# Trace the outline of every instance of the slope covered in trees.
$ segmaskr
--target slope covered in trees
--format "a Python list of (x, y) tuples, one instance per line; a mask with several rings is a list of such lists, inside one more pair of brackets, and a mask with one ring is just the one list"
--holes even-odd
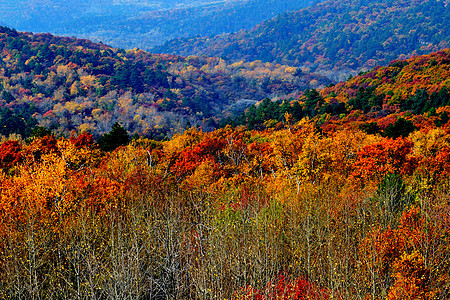
[[(266, 99), (257, 105), (251, 107), (245, 112), (233, 118), (226, 119), (225, 123), (237, 125), (246, 125), (251, 128), (264, 128), (268, 126), (275, 126), (277, 122), (284, 121), (286, 114), (290, 115), (291, 121), (298, 121), (305, 117), (313, 118), (321, 124), (324, 130), (332, 128), (349, 120), (355, 121), (357, 117), (368, 124), (360, 124), (364, 129), (372, 132), (376, 131), (392, 137), (408, 134), (409, 123), (399, 123), (393, 127), (397, 120), (388, 116), (393, 112), (411, 116), (424, 114), (437, 115), (437, 111), (441, 111), (443, 120), (448, 119), (447, 112), (439, 109), (450, 104), (450, 48), (427, 55), (416, 56), (406, 60), (397, 60), (384, 67), (377, 67), (336, 85), (332, 84), (319, 91), (314, 89), (305, 91), (298, 99), (289, 99), (274, 101)], [(406, 130), (403, 133), (397, 131)]]
[[(259, 131), (228, 127), (207, 133), (193, 129), (162, 142), (140, 138), (108, 154), (98, 150), (87, 133), (67, 139), (47, 136), (26, 141), (9, 139), (0, 142), (0, 298), (62, 298), (66, 299), (99, 298), (198, 299), (204, 298), (235, 299), (445, 299), (449, 297), (450, 251), (449, 183), (450, 167), (450, 122), (437, 123), (438, 116), (423, 114), (411, 117), (416, 128), (413, 132), (396, 139), (363, 132), (352, 120), (331, 132), (321, 133), (317, 122), (305, 119), (294, 124), (286, 123), (277, 128)], [(440, 109), (450, 113), (450, 106)]]
[[(26, 141), (17, 136), (2, 137), (0, 145), (0, 298), (50, 298), (79, 299), (85, 298), (216, 299), (445, 299), (449, 297), (450, 269), (450, 154), (449, 49), (376, 68), (346, 82), (320, 90), (308, 90), (296, 101), (281, 105), (266, 99), (256, 109), (267, 122), (258, 130), (243, 126), (223, 128), (208, 132), (193, 128), (164, 141), (131, 137), (118, 123), (95, 144), (93, 135), (88, 133), (57, 138), (42, 129)], [(273, 115), (281, 108), (298, 107), (306, 115), (300, 118), (287, 110), (279, 121)], [(339, 115), (329, 112), (327, 106), (341, 103), (343, 110)]]
[(241, 31), (235, 34), (198, 38), (178, 39), (167, 42), (162, 46), (156, 47), (151, 51), (159, 53), (176, 53), (182, 55), (198, 55), (217, 56), (231, 60), (261, 60), (267, 62), (276, 62), (309, 69), (326, 75), (336, 80), (346, 79), (349, 75), (380, 65), (385, 65), (395, 59), (404, 59), (414, 54), (418, 55), (440, 50), (449, 46), (450, 38), (449, 26), (450, 20), (450, 9), (445, 1), (434, 0), (418, 1), (350, 0), (340, 1), (330, 0), (296, 12), (283, 14), (261, 24), (250, 30)]
[(222, 0), (218, 1), (206, 0), (188, 1), (184, 0), (164, 1), (140, 1), (118, 0), (114, 1), (98, 0), (66, 0), (62, 3), (48, 0), (35, 1), (19, 0), (7, 0), (0, 3), (1, 16), (0, 23), (4, 23), (21, 31), (48, 32), (58, 35), (82, 37), (97, 41), (102, 41), (107, 44), (128, 49), (136, 47), (143, 49), (148, 49), (169, 39), (180, 37), (192, 37), (198, 35), (214, 35), (239, 31), (241, 29), (248, 29), (283, 12), (298, 10), (311, 4), (310, 0), (293, 1), (289, 0)]
[(128, 132), (154, 138), (183, 131), (187, 126), (203, 126), (206, 130), (217, 126), (218, 119), (232, 110), (240, 110), (266, 97), (280, 96), (297, 93), (302, 90), (327, 84), (329, 80), (322, 76), (305, 73), (296, 68), (259, 62), (228, 64), (219, 59), (196, 57), (182, 57), (166, 55), (153, 55), (141, 50), (125, 50), (74, 38), (61, 38), (46, 34), (21, 33), (6, 27), (0, 27), (0, 134), (7, 136), (14, 132), (28, 137), (37, 125), (54, 131), (58, 135), (70, 136), (72, 130), (79, 132), (89, 131), (97, 137), (109, 131), (114, 123), (121, 122)]

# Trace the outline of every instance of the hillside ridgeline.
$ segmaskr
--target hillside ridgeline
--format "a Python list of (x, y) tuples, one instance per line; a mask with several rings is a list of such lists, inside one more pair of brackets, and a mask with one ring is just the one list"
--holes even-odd
[(233, 61), (241, 60), (271, 62), (281, 63), (319, 72), (337, 81), (344, 80), (351, 74), (355, 75), (361, 71), (366, 71), (378, 65), (386, 65), (394, 59), (404, 59), (414, 55), (425, 54), (448, 47), (450, 40), (450, 9), (445, 1), (432, 0), (420, 1), (347, 0), (341, 1), (330, 0), (298, 11), (284, 14), (263, 23), (250, 30), (243, 30), (237, 33), (212, 37), (180, 38), (167, 42), (162, 46), (155, 47), (152, 51), (158, 53), (175, 53), (181, 55), (199, 55), (216, 56)]

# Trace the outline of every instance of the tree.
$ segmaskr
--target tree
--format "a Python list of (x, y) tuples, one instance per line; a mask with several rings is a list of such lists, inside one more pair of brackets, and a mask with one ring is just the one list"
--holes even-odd
[(105, 151), (111, 151), (115, 149), (120, 146), (127, 145), (130, 140), (130, 138), (126, 130), (117, 122), (112, 126), (112, 127), (111, 131), (109, 133), (105, 134), (101, 137), (100, 138), (98, 142), (101, 149)]
[(417, 166), (416, 158), (410, 156), (412, 151), (413, 143), (405, 139), (399, 138), (395, 140), (391, 139), (385, 139), (381, 141), (364, 147), (358, 153), (358, 157), (353, 166), (352, 176), (354, 180), (367, 183), (373, 180), (376, 182), (380, 182), (386, 175), (390, 174), (409, 175), (413, 173)]
[(402, 255), (398, 260), (393, 263), (393, 270), (392, 275), (395, 279), (393, 286), (389, 289), (388, 299), (428, 299), (427, 295), (429, 284), (430, 270), (426, 268), (426, 265), (423, 256), (418, 251), (414, 251), (412, 254), (404, 253)]
[(322, 105), (324, 101), (320, 94), (314, 89), (310, 89), (312, 90), (306, 90), (304, 94), (306, 97), (305, 103), (306, 105), (305, 110), (305, 114), (310, 116), (312, 117), (316, 115), (318, 111), (318, 110)]
[(14, 141), (10, 140), (12, 141), (7, 141), (1, 144), (0, 147), (0, 169), (7, 170), (13, 167), (17, 164), (22, 160), (22, 148), (21, 144), (17, 141)]
[(384, 133), (385, 136), (393, 138), (404, 137), (408, 136), (408, 135), (416, 129), (412, 121), (408, 120), (404, 120), (406, 119), (399, 117), (394, 124), (392, 124), (385, 128)]
[(48, 135), (52, 135), (52, 132), (48, 129), (44, 127), (40, 126), (36, 126), (33, 130), (32, 133), (32, 137), (40, 138), (44, 137)]

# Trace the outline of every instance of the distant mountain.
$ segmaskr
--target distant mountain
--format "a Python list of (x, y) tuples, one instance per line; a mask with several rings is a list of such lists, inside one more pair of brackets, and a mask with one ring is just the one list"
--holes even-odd
[(155, 55), (139, 50), (123, 50), (81, 39), (57, 37), (49, 34), (22, 33), (6, 27), (0, 27), (0, 136), (15, 133), (27, 136), (37, 125), (53, 130), (55, 134), (68, 136), (72, 130), (79, 132), (88, 131), (97, 137), (109, 131), (113, 123), (120, 122), (131, 133), (157, 138), (183, 131), (188, 126), (197, 126), (207, 130), (216, 127), (220, 118), (235, 111), (241, 111), (250, 105), (267, 97), (277, 97), (294, 96), (303, 90), (327, 85), (331, 82), (323, 76), (305, 73), (296, 68), (259, 62), (227, 64), (222, 59), (201, 57), (183, 57), (168, 55)]
[(349, 74), (355, 74), (378, 65), (385, 65), (394, 59), (405, 58), (415, 54), (425, 54), (450, 46), (450, 8), (447, 1), (439, 0), (397, 0), (393, 1), (381, 0), (330, 0), (296, 12), (286, 13), (263, 23), (250, 30), (244, 30), (234, 34), (215, 36), (216, 37), (181, 38), (167, 42), (162, 46), (156, 47), (151, 51), (158, 53), (169, 53), (183, 55), (199, 55), (216, 56), (231, 60), (258, 60), (288, 64), (324, 74), (336, 80), (346, 79)]
[(199, 35), (212, 35), (235, 32), (244, 29), (249, 29), (261, 22), (284, 12), (298, 10), (311, 4), (312, 0), (300, 0), (296, 1), (288, 0), (199, 0), (195, 1), (179, 0), (166, 1), (102, 0), (68, 0), (64, 1), (44, 0), (8, 0), (0, 2), (0, 21), (21, 31), (46, 32), (58, 35), (71, 36), (90, 39), (126, 49), (135, 48), (148, 49), (169, 39), (180, 37), (191, 37)]

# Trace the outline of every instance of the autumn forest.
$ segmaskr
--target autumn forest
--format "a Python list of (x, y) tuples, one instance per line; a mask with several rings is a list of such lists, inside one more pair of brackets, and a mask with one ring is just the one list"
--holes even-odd
[[(347, 80), (337, 81), (324, 75), (341, 63), (325, 59), (326, 72), (313, 73), (311, 68), (285, 60), (254, 60), (244, 56), (220, 57), (153, 54), (139, 49), (125, 50), (81, 39), (18, 31), (0, 26), (0, 299), (316, 299), (448, 299), (450, 295), (450, 50), (447, 36), (418, 55), (404, 52), (401, 57), (369, 68), (362, 64)], [(364, 61), (364, 52), (353, 53), (349, 47), (344, 53)], [(446, 31), (433, 30), (436, 40)], [(255, 30), (266, 31), (270, 22)]]

